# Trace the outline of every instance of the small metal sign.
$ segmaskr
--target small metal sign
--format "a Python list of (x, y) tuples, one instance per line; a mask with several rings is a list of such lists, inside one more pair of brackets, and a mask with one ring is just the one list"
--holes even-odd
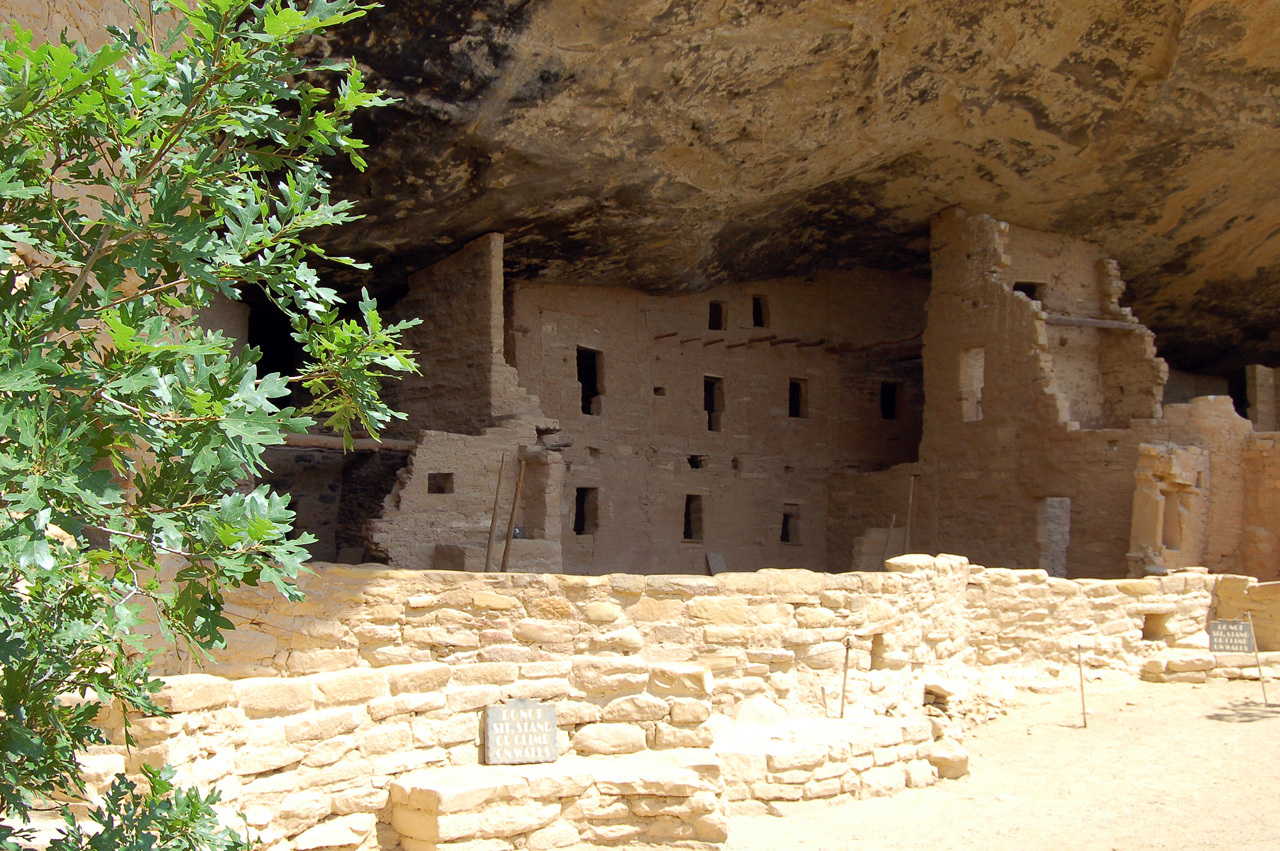
[(485, 763), (491, 765), (507, 765), (555, 762), (557, 758), (556, 731), (556, 708), (552, 705), (525, 699), (518, 699), (485, 707)]
[(1244, 620), (1217, 620), (1209, 622), (1208, 627), (1210, 651), (1216, 653), (1250, 653), (1255, 652), (1254, 636), (1249, 622)]

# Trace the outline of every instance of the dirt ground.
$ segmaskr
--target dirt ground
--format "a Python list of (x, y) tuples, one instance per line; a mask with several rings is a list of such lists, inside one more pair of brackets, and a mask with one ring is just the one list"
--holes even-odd
[(971, 756), (971, 775), (921, 790), (907, 790), (891, 798), (787, 806), (784, 816), (732, 816), (728, 851), (939, 851), (970, 848), (991, 851), (1130, 849), (1197, 851), (1201, 849), (1280, 849), (1280, 682), (1268, 682), (1269, 707), (1263, 705), (1258, 682), (1216, 681), (1200, 685), (1108, 681), (1086, 685), (1090, 724), (1082, 730), (1079, 692), (1072, 690), (1046, 695), (1021, 692), (1009, 714), (969, 731), (964, 743)]

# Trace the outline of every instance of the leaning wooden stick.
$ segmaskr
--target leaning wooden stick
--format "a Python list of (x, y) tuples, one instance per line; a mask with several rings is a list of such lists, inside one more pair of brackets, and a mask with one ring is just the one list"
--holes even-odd
[(513, 541), (517, 514), (526, 467), (526, 459), (521, 459), (518, 477), (515, 488), (510, 516), (500, 568), (500, 572), (506, 573), (508, 569), (509, 556)]
[(1076, 651), (1080, 688), (1082, 715), (1082, 728), (1087, 729), (1087, 709), (1085, 699), (1084, 678), (1081, 651), (1081, 647), (1077, 644)]
[(1265, 687), (1265, 679), (1263, 669), (1261, 664), (1257, 638), (1252, 618), (1251, 611), (1246, 611), (1246, 616), (1248, 620), (1255, 657), (1255, 662), (1257, 666), (1259, 675), (1259, 680), (1263, 697), (1264, 705), (1269, 705)]
[(485, 554), (484, 572), (490, 572), (491, 555), (496, 536), (498, 517), (498, 511), (503, 473), (505, 468), (505, 450), (500, 457), (500, 463), (495, 490), (495, 497), (491, 516), (491, 520)]
[(845, 707), (847, 695), (848, 677), (849, 663), (852, 637), (846, 637), (844, 642), (845, 646), (843, 673), (841, 696), (840, 712), (839, 716), (842, 720), (845, 716)]

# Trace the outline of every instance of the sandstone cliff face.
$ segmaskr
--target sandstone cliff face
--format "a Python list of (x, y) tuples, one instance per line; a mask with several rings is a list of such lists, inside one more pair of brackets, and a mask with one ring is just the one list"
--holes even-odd
[[(927, 272), (927, 221), (953, 203), (1022, 225), (1086, 237), (1120, 260), (1137, 314), (1158, 331), (1162, 353), (1178, 368), (1213, 370), (1280, 358), (1280, 206), (1273, 189), (1279, 179), (1280, 3), (1227, 0), (571, 0), (400, 0), (304, 49), (357, 59), (401, 104), (371, 116), (362, 130), (372, 145), (369, 172), (342, 174), (341, 191), (362, 201), (367, 220), (330, 236), (332, 247), (376, 262), (368, 282), (384, 290), (482, 232), (506, 233), (509, 276), (682, 291), (719, 283), (858, 265), (920, 273)], [(108, 0), (0, 0), (9, 18), (48, 32), (80, 29)]]
[(927, 266), (926, 225), (930, 215), (954, 203), (1031, 227), (1088, 237), (1120, 259), (1137, 313), (1159, 331), (1163, 353), (1184, 368), (1228, 367), (1280, 353), (1280, 261), (1276, 95), (1280, 80), (1280, 4), (1201, 0), (914, 0), (755, 2), (744, 0), (465, 0), (401, 0), (335, 37), (325, 49), (358, 57), (403, 104), (374, 119), (374, 167), (344, 182), (348, 192), (367, 200), (368, 221), (335, 237), (342, 249), (413, 265), (487, 229), (505, 231), (512, 276), (580, 279), (661, 290), (858, 264), (918, 272)]

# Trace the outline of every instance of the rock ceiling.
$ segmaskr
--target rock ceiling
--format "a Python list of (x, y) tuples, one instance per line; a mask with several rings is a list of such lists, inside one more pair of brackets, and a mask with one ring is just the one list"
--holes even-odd
[(385, 292), (403, 285), (404, 276), (485, 231), (506, 233), (508, 276), (518, 280), (565, 279), (662, 291), (692, 291), (714, 283), (859, 265), (928, 275), (928, 220), (953, 203), (1022, 225), (1089, 237), (1119, 259), (1137, 315), (1157, 330), (1162, 352), (1178, 368), (1225, 372), (1249, 362), (1280, 363), (1280, 3), (1275, 0), (454, 0), (386, 0), (385, 7), (308, 49), (357, 59), (400, 104), (367, 116), (360, 131), (372, 146), (368, 171), (340, 173), (340, 192), (360, 201), (366, 220), (328, 237), (332, 248), (375, 262), (368, 282)]

